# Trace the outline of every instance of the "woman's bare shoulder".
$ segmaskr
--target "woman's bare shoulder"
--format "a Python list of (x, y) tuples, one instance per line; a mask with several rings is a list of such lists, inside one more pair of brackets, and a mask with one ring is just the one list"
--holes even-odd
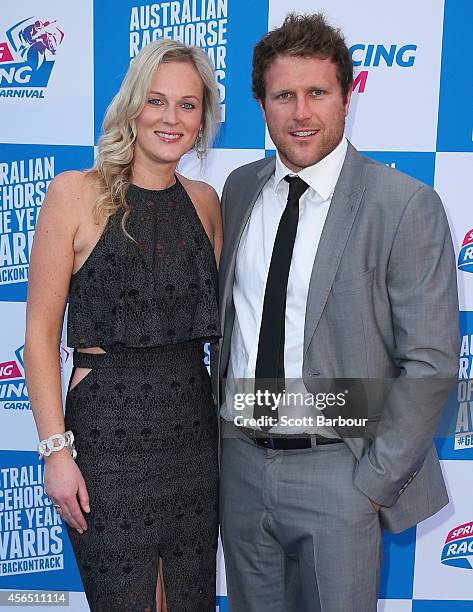
[(97, 181), (92, 174), (88, 172), (71, 170), (60, 173), (52, 180), (48, 188), (45, 200), (44, 206), (48, 208), (53, 208), (61, 212), (81, 216), (85, 213), (89, 213), (98, 193)]
[(177, 175), (180, 181), (188, 193), (195, 204), (205, 208), (211, 216), (220, 211), (218, 194), (212, 186), (205, 182), (189, 179), (181, 175)]
[(55, 196), (67, 194), (74, 195), (82, 191), (86, 182), (86, 173), (82, 171), (71, 170), (62, 172), (54, 177), (48, 188), (47, 196)]

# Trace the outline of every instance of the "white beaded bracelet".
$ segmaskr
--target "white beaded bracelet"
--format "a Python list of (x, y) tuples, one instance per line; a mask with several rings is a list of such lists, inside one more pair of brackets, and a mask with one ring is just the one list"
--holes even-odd
[(62, 434), (55, 434), (41, 441), (38, 446), (39, 458), (50, 456), (51, 452), (60, 452), (64, 447), (68, 449), (73, 459), (77, 458), (77, 452), (74, 445), (74, 436), (73, 432), (69, 430)]

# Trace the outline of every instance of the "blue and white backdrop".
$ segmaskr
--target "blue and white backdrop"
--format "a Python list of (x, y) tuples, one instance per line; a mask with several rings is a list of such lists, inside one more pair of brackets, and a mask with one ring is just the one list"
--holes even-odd
[[(215, 65), (224, 121), (218, 140), (202, 169), (192, 153), (181, 163), (181, 171), (192, 178), (203, 177), (220, 192), (226, 177), (233, 168), (271, 153), (273, 147), (249, 87), (252, 45), (270, 28), (280, 24), (288, 8), (283, 0), (182, 0), (148, 3), (144, 0), (83, 0), (71, 3), (60, 0), (19, 0), (2, 4), (0, 23), (0, 374), (0, 589), (62, 589), (70, 591), (72, 610), (88, 610), (81, 582), (63, 524), (44, 493), (42, 466), (35, 451), (37, 440), (25, 382), (22, 354), (29, 255), (37, 218), (49, 181), (62, 170), (90, 168), (105, 108), (118, 88), (128, 64), (143, 45), (162, 36), (176, 38), (204, 47)], [(472, 0), (398, 0), (388, 3), (375, 0), (291, 0), (291, 8), (300, 12), (322, 11), (345, 32), (357, 71), (347, 132), (355, 146), (372, 157), (435, 186), (447, 209), (457, 255), (462, 342), (459, 381), (446, 409), (444, 427), (437, 443), (452, 502), (435, 517), (397, 536), (386, 536), (380, 609), (389, 612), (441, 612), (473, 610), (473, 509), (470, 498), (473, 487), (473, 387), (470, 374), (473, 364), (473, 216), (469, 182), (473, 174), (473, 129), (471, 39), (473, 8)], [(223, 563), (221, 554), (217, 604), (222, 611), (227, 609)], [(60, 349), (65, 380), (70, 369), (71, 353), (65, 345)], [(47, 25), (30, 53), (36, 19)]]

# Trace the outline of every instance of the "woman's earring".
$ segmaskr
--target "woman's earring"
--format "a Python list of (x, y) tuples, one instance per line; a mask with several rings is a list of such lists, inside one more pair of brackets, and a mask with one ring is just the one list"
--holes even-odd
[(202, 128), (199, 128), (199, 130), (195, 143), (195, 147), (196, 153), (198, 158), (201, 159), (205, 156), (206, 151), (205, 146), (203, 140), (203, 132)]

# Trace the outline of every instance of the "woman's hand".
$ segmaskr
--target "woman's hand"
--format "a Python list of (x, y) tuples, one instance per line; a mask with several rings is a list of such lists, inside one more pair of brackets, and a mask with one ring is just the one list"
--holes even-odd
[(83, 512), (90, 513), (89, 498), (85, 482), (80, 470), (66, 448), (61, 451), (52, 453), (49, 457), (45, 458), (46, 463), (45, 467), (44, 482), (45, 490), (53, 503), (60, 506), (58, 513), (67, 523), (81, 534), (88, 528)]

